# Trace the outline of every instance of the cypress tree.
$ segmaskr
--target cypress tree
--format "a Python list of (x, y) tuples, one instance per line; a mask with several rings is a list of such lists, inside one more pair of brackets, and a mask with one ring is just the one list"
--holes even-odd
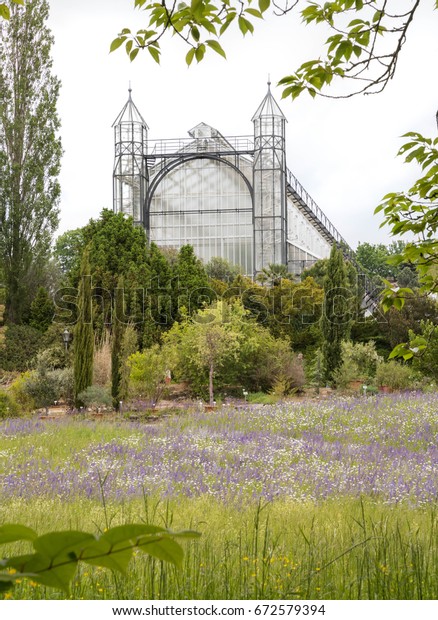
[(111, 359), (112, 379), (111, 392), (113, 400), (113, 405), (116, 410), (119, 410), (119, 404), (122, 399), (122, 351), (124, 332), (125, 327), (124, 322), (124, 308), (123, 304), (124, 298), (124, 278), (120, 276), (118, 282), (118, 286), (114, 292), (112, 324), (112, 355)]
[(55, 310), (53, 302), (47, 290), (43, 287), (39, 287), (36, 295), (31, 304), (30, 311), (30, 320), (29, 324), (35, 329), (37, 329), (42, 332), (46, 332), (48, 328), (52, 323)]
[(325, 379), (329, 384), (333, 379), (333, 373), (342, 364), (341, 353), (341, 342), (349, 336), (351, 322), (351, 293), (349, 292), (346, 268), (343, 257), (342, 250), (333, 245), (327, 267), (327, 272), (324, 281), (324, 298), (323, 313), (321, 321), (323, 362)]
[(78, 302), (78, 317), (74, 332), (74, 339), (73, 343), (74, 351), (74, 394), (75, 406), (78, 407), (84, 404), (78, 400), (78, 395), (88, 387), (92, 385), (93, 373), (94, 337), (92, 318), (92, 290), (89, 257), (89, 250), (87, 246), (84, 252), (81, 262)]

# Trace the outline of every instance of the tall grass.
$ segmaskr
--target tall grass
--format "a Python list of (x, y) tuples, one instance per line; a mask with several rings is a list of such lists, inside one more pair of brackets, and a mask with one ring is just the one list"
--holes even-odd
[[(202, 539), (185, 544), (184, 567), (180, 570), (143, 555), (135, 556), (126, 579), (102, 569), (81, 568), (73, 585), (72, 597), (76, 599), (150, 599), (154, 600), (241, 599), (436, 599), (438, 595), (438, 527), (436, 507), (414, 509), (401, 506), (378, 505), (368, 500), (326, 501), (320, 504), (280, 501), (237, 508), (223, 505), (215, 499), (206, 497), (193, 500), (166, 501), (135, 500), (125, 503), (107, 503), (104, 510), (102, 503), (79, 501), (67, 503), (56, 500), (15, 501), (0, 508), (0, 520), (27, 523), (42, 531), (67, 528), (100, 532), (109, 524), (148, 521), (177, 528), (190, 526), (202, 532)], [(62, 593), (24, 581), (14, 591), (14, 598), (30, 599), (63, 598)]]

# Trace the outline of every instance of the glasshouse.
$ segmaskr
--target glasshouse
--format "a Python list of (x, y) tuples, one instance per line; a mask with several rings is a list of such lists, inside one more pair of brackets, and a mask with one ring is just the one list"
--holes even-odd
[(348, 246), (336, 229), (287, 167), (285, 142), (287, 121), (272, 93), (268, 82), (268, 91), (252, 118), (254, 129), (252, 136), (224, 136), (216, 129), (202, 122), (188, 132), (189, 138), (173, 139), (149, 139), (149, 127), (133, 100), (131, 89), (126, 103), (114, 123), (115, 140), (114, 185), (114, 210), (132, 216), (136, 224), (144, 226), (149, 239), (159, 245), (177, 249), (186, 244), (191, 244), (200, 258), (207, 262), (213, 257), (221, 257), (241, 267), (245, 274), (252, 276), (271, 264), (287, 264), (288, 271), (296, 275), (319, 259), (327, 257), (334, 242), (348, 250)]

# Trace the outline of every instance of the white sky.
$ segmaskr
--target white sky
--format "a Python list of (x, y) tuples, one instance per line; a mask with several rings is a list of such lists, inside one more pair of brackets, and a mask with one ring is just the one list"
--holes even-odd
[(360, 242), (390, 242), (387, 229), (378, 230), (381, 220), (372, 212), (385, 193), (408, 188), (416, 173), (395, 156), (402, 142), (399, 136), (414, 129), (432, 137), (436, 134), (435, 113), (438, 106), (437, 87), (438, 11), (432, 11), (434, 0), (424, 0), (400, 59), (396, 78), (383, 94), (343, 100), (312, 99), (306, 95), (295, 101), (281, 100), (281, 89), (274, 87), (277, 81), (297, 68), (301, 62), (319, 56), (319, 37), (317, 27), (303, 27), (297, 14), (258, 22), (254, 35), (227, 34), (223, 41), (228, 61), (210, 51), (201, 64), (187, 68), (184, 59), (186, 51), (181, 41), (167, 39), (163, 46), (161, 66), (156, 65), (148, 52), (141, 52), (132, 64), (123, 50), (108, 54), (110, 42), (123, 27), (147, 27), (145, 15), (133, 8), (134, 0), (50, 0), (51, 14), (49, 24), (55, 37), (54, 70), (63, 84), (58, 109), (61, 117), (64, 154), (61, 181), (62, 188), (60, 233), (86, 224), (91, 217), (97, 217), (103, 207), (112, 208), (113, 122), (126, 100), (129, 80), (133, 89), (133, 99), (150, 127), (150, 139), (187, 137), (187, 131), (200, 122), (210, 124), (226, 136), (252, 134), (251, 118), (266, 92), (267, 75), (271, 75), (273, 93), (287, 118), (287, 165), (353, 248)]

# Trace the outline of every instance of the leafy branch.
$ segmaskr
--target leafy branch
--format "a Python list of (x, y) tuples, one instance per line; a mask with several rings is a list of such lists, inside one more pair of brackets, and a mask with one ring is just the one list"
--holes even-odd
[(140, 49), (147, 49), (155, 61), (160, 63), (160, 39), (168, 32), (181, 38), (190, 48), (186, 55), (186, 61), (189, 66), (195, 58), (198, 63), (202, 61), (208, 48), (226, 59), (226, 54), (218, 39), (225, 33), (232, 23), (236, 23), (243, 36), (254, 31), (253, 19), (263, 19), (263, 13), (270, 7), (270, 0), (259, 0), (257, 9), (252, 6), (252, 0), (240, 0), (237, 7), (229, 0), (223, 0), (216, 2), (212, 0), (191, 0), (190, 4), (183, 2), (177, 4), (175, 0), (158, 3), (147, 0), (134, 0), (134, 7), (145, 11), (149, 17), (148, 28), (139, 30), (134, 35), (129, 28), (124, 28), (112, 42), (110, 48), (110, 52), (114, 51), (123, 45), (131, 61), (135, 59)]
[[(405, 192), (390, 193), (385, 196), (382, 203), (375, 209), (375, 214), (382, 213), (384, 217), (381, 227), (389, 224), (392, 235), (409, 235), (413, 237), (404, 247), (402, 252), (389, 258), (388, 262), (395, 265), (406, 263), (414, 264), (418, 271), (421, 288), (419, 292), (428, 295), (438, 292), (438, 241), (437, 237), (438, 223), (438, 139), (427, 138), (416, 132), (410, 132), (402, 136), (409, 139), (400, 149), (398, 155), (404, 156), (407, 163), (415, 163), (422, 169), (422, 176)], [(393, 307), (397, 309), (403, 308), (406, 297), (413, 293), (410, 289), (398, 288), (385, 280), (386, 289), (382, 292), (382, 307), (386, 311)], [(389, 358), (402, 357), (406, 360), (424, 351), (428, 344), (427, 340), (420, 336), (409, 343), (402, 343), (395, 347)]]
[[(309, 24), (314, 23), (328, 26), (334, 33), (325, 42), (326, 58), (313, 60), (303, 63), (295, 73), (280, 80), (280, 84), (286, 86), (282, 98), (290, 96), (294, 99), (303, 92), (308, 92), (313, 98), (317, 95), (333, 98), (345, 98), (364, 93), (368, 94), (381, 92), (394, 75), (401, 50), (405, 42), (407, 33), (421, 0), (413, 0), (411, 8), (404, 12), (390, 12), (391, 0), (343, 0), (335, 2), (327, 2), (322, 5), (312, 2), (301, 12), (304, 23)], [(333, 95), (321, 92), (323, 88), (330, 85), (335, 77), (354, 82), (353, 88), (344, 94)], [(348, 21), (348, 15), (352, 12), (356, 15), (355, 19)], [(392, 2), (393, 7), (398, 3)]]
[(181, 568), (183, 556), (183, 548), (174, 538), (198, 538), (200, 533), (190, 530), (176, 532), (153, 525), (139, 524), (131, 524), (118, 526), (108, 529), (101, 536), (95, 536), (89, 533), (80, 531), (55, 531), (40, 536), (31, 528), (17, 524), (6, 524), (0, 527), (0, 545), (26, 540), (32, 544), (34, 553), (8, 557), (0, 561), (0, 592), (4, 592), (12, 588), (17, 580), (27, 578), (41, 584), (59, 589), (68, 594), (79, 562), (125, 573), (135, 550), (139, 551)]
[[(117, 49), (123, 45), (132, 61), (140, 49), (148, 49), (155, 61), (160, 62), (160, 41), (165, 33), (179, 36), (190, 48), (186, 55), (186, 61), (189, 66), (195, 58), (198, 63), (203, 60), (207, 47), (226, 58), (226, 54), (219, 40), (230, 27), (237, 28), (244, 35), (255, 32), (254, 20), (263, 19), (271, 7), (273, 16), (282, 17), (297, 9), (305, 25), (321, 25), (330, 29), (331, 33), (324, 43), (325, 57), (311, 60), (304, 63), (293, 73), (282, 78), (279, 83), (283, 88), (283, 98), (290, 97), (294, 99), (305, 91), (313, 97), (317, 95), (334, 98), (343, 98), (362, 93), (377, 93), (382, 91), (395, 74), (399, 57), (421, 0), (409, 0), (408, 8), (400, 8), (399, 0), (341, 0), (319, 3), (312, 0), (238, 0), (193, 0), (189, 3), (164, 0), (160, 3), (147, 0), (134, 0), (134, 7), (145, 12), (149, 19), (148, 27), (134, 34), (126, 27), (112, 43), (110, 51)], [(338, 79), (349, 85), (348, 90), (340, 94), (328, 94), (324, 89)], [(438, 0), (434, 0), (434, 8), (438, 8)]]
[[(383, 213), (384, 218), (381, 226), (390, 225), (392, 235), (413, 235), (414, 239), (406, 244), (402, 253), (391, 257), (391, 263), (398, 264), (405, 262), (415, 264), (418, 270), (422, 292), (433, 293), (438, 291), (438, 242), (437, 238), (438, 222), (438, 138), (433, 139), (425, 137), (416, 132), (410, 132), (402, 136), (410, 139), (400, 149), (398, 155), (405, 156), (405, 162), (419, 164), (423, 174), (408, 191), (387, 194), (380, 205), (375, 209), (375, 213)], [(384, 306), (387, 310), (391, 305), (391, 295), (386, 293)]]

